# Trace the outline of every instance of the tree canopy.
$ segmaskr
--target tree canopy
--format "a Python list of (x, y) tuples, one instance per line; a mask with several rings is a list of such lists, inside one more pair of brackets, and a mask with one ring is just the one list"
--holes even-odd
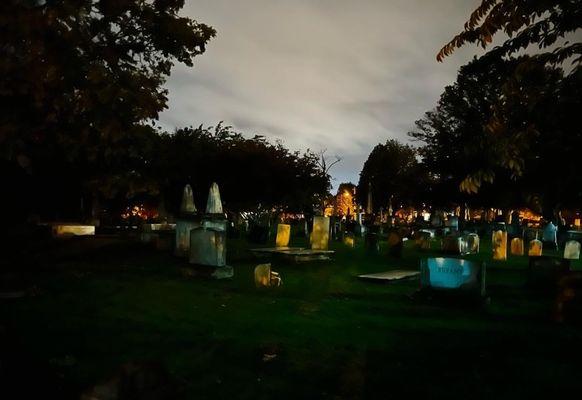
[(194, 57), (204, 52), (206, 44), (215, 34), (214, 28), (177, 14), (184, 4), (183, 0), (12, 0), (0, 3), (0, 34), (3, 43), (0, 47), (0, 75), (11, 78), (0, 81), (0, 99), (4, 107), (0, 120), (0, 144), (3, 156), (28, 167), (34, 172), (41, 168), (34, 163), (40, 158), (64, 159), (77, 169), (88, 185), (99, 181), (98, 190), (105, 179), (112, 185), (131, 177), (134, 165), (142, 162), (141, 154), (143, 141), (156, 136), (152, 124), (167, 104), (167, 91), (163, 85), (176, 61), (192, 66)]
[[(483, 0), (480, 6), (472, 13), (463, 30), (439, 51), (436, 60), (441, 61), (456, 49), (468, 43), (477, 43), (486, 48), (496, 33), (503, 32), (510, 37), (502, 44), (494, 48), (478, 60), (482, 69), (491, 68), (526, 50), (529, 56), (514, 59), (511, 69), (500, 75), (501, 91), (491, 106), (493, 110), (484, 124), (489, 137), (483, 137), (492, 156), (490, 164), (467, 175), (461, 188), (470, 193), (480, 189), (483, 183), (492, 181), (496, 175), (494, 171), (499, 168), (505, 169), (515, 178), (524, 175), (530, 150), (539, 145), (540, 138), (547, 138), (542, 129), (553, 129), (547, 115), (536, 116), (532, 110), (543, 110), (550, 96), (553, 96), (555, 104), (563, 103), (560, 115), (570, 121), (573, 116), (565, 116), (564, 111), (571, 110), (572, 100), (568, 91), (580, 84), (582, 72), (582, 42), (577, 34), (582, 27), (582, 0), (551, 1), (541, 0)], [(538, 72), (548, 71), (545, 67), (559, 68), (559, 81), (547, 86), (529, 85), (528, 79)], [(582, 133), (574, 125), (569, 125), (570, 135), (579, 137)], [(530, 116), (529, 120), (524, 118), (526, 113)], [(567, 138), (575, 142), (579, 139)], [(566, 72), (561, 71), (562, 65)]]
[(416, 150), (411, 146), (403, 144), (393, 139), (389, 139), (383, 144), (376, 145), (365, 162), (361, 171), (356, 193), (359, 204), (367, 204), (368, 193), (371, 186), (374, 212), (381, 208), (387, 209), (391, 198), (394, 205), (399, 204), (410, 204), (421, 200), (421, 193), (426, 187), (427, 177), (418, 162)]

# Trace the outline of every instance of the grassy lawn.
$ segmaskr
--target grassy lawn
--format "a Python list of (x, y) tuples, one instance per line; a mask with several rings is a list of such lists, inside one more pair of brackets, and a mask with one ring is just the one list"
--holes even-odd
[(67, 257), (37, 257), (30, 278), (38, 288), (36, 296), (0, 301), (0, 325), (3, 331), (4, 376), (23, 393), (60, 393), (61, 398), (78, 398), (80, 392), (114, 374), (120, 364), (133, 360), (160, 360), (168, 369), (185, 398), (398, 398), (414, 394), (431, 397), (486, 398), (521, 398), (545, 392), (557, 393), (582, 389), (582, 330), (550, 321), (552, 302), (526, 294), (523, 287), (527, 257), (512, 257), (505, 263), (491, 263), (489, 243), (482, 243), (480, 255), (468, 257), (488, 261), (488, 291), (492, 301), (484, 308), (438, 303), (411, 297), (419, 283), (413, 281), (382, 285), (356, 280), (356, 274), (399, 268), (418, 268), (418, 259), (432, 253), (415, 251), (408, 242), (401, 260), (382, 255), (366, 255), (361, 243), (351, 250), (336, 242), (331, 245), (337, 253), (333, 261), (294, 265), (275, 262), (272, 268), (282, 274), (284, 286), (269, 291), (254, 288), (253, 269), (258, 262), (247, 255), (245, 242), (230, 240), (229, 262), (236, 270), (232, 281), (216, 281), (187, 278), (181, 269), (188, 263), (132, 242), (118, 243)]

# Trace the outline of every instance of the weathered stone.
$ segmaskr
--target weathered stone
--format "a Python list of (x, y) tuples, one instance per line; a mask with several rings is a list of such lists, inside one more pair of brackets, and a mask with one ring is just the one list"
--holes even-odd
[(195, 228), (190, 233), (190, 252), (189, 263), (194, 264), (221, 267), (226, 266), (226, 232), (217, 230), (210, 228)]
[(277, 226), (276, 247), (288, 247), (289, 245), (290, 238), (291, 226), (287, 224), (278, 224)]
[(190, 243), (190, 232), (194, 229), (199, 228), (201, 225), (200, 221), (195, 220), (181, 219), (176, 220), (175, 237), (175, 255), (181, 257), (185, 257), (189, 255)]
[(329, 217), (315, 216), (313, 222), (313, 228), (311, 242), (311, 246), (313, 250), (328, 250), (330, 221)]
[(492, 233), (492, 240), (493, 260), (507, 260), (507, 232), (501, 230), (497, 230)]
[(530, 241), (529, 245), (528, 254), (530, 256), (541, 256), (542, 254), (543, 243), (539, 240), (537, 239), (533, 239), (535, 240)]
[(579, 242), (573, 240), (571, 241), (566, 242), (563, 257), (564, 259), (577, 260), (580, 258), (580, 250), (581, 246)]
[(193, 192), (191, 187), (188, 183), (184, 188), (183, 192), (182, 203), (181, 201), (180, 212), (183, 214), (193, 214), (197, 211), (194, 203), (193, 196)]
[(209, 192), (206, 209), (206, 214), (223, 214), (223, 209), (218, 185), (216, 183), (212, 183)]
[(511, 242), (511, 254), (513, 255), (520, 256), (524, 255), (524, 243), (522, 239), (520, 238), (513, 238)]

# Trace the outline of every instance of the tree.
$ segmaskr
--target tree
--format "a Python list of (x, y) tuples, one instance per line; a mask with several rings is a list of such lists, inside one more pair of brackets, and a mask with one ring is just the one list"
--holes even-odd
[[(560, 66), (567, 61), (571, 61), (571, 67), (563, 78), (564, 82), (555, 86), (569, 87), (579, 82), (582, 71), (582, 42), (575, 35), (582, 27), (582, 0), (547, 1), (543, 0), (483, 0), (480, 6), (472, 13), (463, 30), (441, 49), (436, 60), (441, 61), (456, 49), (468, 43), (478, 43), (485, 49), (497, 32), (502, 31), (510, 37), (501, 45), (488, 52), (479, 62), (486, 68), (524, 50), (531, 52), (533, 46), (537, 46), (539, 51), (529, 57), (520, 58), (512, 72), (502, 76), (506, 81), (494, 107), (494, 111), (486, 125), (490, 136), (489, 140), (495, 152), (495, 163), (490, 168), (479, 170), (467, 176), (462, 187), (469, 192), (479, 190), (482, 184), (492, 179), (491, 171), (498, 167), (508, 170), (515, 178), (524, 175), (528, 149), (534, 146), (541, 128), (532, 122), (515, 125), (510, 124), (514, 117), (513, 106), (518, 105), (528, 109), (540, 109), (546, 96), (531, 91), (527, 93), (523, 92), (522, 76), (530, 71), (550, 66)], [(580, 134), (578, 129), (573, 134)]]
[(390, 200), (395, 204), (413, 204), (420, 201), (421, 193), (424, 189), (427, 182), (426, 177), (418, 162), (416, 150), (410, 146), (402, 144), (396, 140), (390, 139), (384, 144), (376, 145), (365, 162), (359, 178), (356, 194), (360, 204), (366, 204), (370, 185), (372, 189), (372, 193), (375, 209), (387, 208)]
[(11, 0), (0, 3), (0, 75), (10, 78), (0, 80), (0, 96), (4, 109), (0, 117), (0, 149), (3, 157), (29, 166), (33, 174), (44, 169), (43, 159), (62, 161), (68, 169), (75, 169), (75, 174), (90, 191), (135, 185), (136, 168), (146, 162), (143, 153), (156, 135), (153, 123), (167, 104), (167, 91), (163, 85), (175, 62), (192, 66), (194, 57), (204, 52), (206, 44), (215, 34), (215, 29), (177, 14), (184, 4), (182, 0)]
[[(573, 93), (581, 88), (578, 74), (564, 79), (562, 70), (535, 63), (527, 63), (528, 55), (516, 59), (502, 60), (487, 65), (476, 59), (460, 69), (456, 82), (445, 89), (436, 107), (416, 123), (416, 129), (410, 135), (424, 144), (419, 150), (423, 163), (435, 178), (433, 200), (443, 202), (447, 200), (462, 203), (467, 201), (474, 205), (505, 208), (542, 203), (547, 211), (567, 203), (571, 205), (581, 198), (578, 188), (582, 182), (574, 171), (580, 170), (576, 164), (576, 153), (582, 143), (575, 109), (580, 109), (581, 99)], [(503, 130), (524, 131), (528, 136), (527, 147), (519, 148), (524, 142), (512, 142), (512, 135), (499, 135), (499, 127), (491, 126), (499, 115), (504, 115)], [(501, 161), (504, 152), (520, 152), (522, 158), (521, 173), (513, 176)], [(518, 91), (521, 96), (507, 96), (507, 92)], [(480, 181), (472, 179), (477, 174)]]
[(329, 184), (329, 175), (323, 174), (319, 167), (319, 155), (309, 152), (304, 153), (292, 152), (285, 148), (281, 142), (271, 143), (261, 136), (247, 138), (230, 127), (219, 124), (213, 128), (198, 127), (180, 129), (173, 133), (161, 135), (156, 155), (145, 173), (158, 181), (169, 209), (177, 207), (184, 185), (188, 183), (194, 187), (195, 200), (199, 209), (204, 209), (208, 187), (213, 181), (219, 184), (225, 207), (230, 211), (251, 211), (259, 208), (282, 211), (312, 213), (327, 195)]

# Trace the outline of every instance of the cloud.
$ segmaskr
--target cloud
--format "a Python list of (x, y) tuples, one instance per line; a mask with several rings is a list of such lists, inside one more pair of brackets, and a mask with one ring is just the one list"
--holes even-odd
[(456, 53), (441, 65), (434, 60), (437, 50), (459, 31), (470, 13), (481, 2), (462, 0), (395, 0), (391, 1), (373, 0), (350, 1), (346, 0), (200, 0), (188, 2), (182, 14), (211, 25), (219, 32), (209, 45), (206, 53), (196, 59), (193, 69), (177, 64), (166, 85), (169, 91), (169, 108), (161, 115), (160, 124), (168, 130), (183, 126), (204, 124), (213, 126), (221, 120), (248, 135), (260, 134), (273, 139), (281, 139), (291, 149), (328, 149), (328, 153), (341, 155), (344, 160), (332, 171), (336, 184), (346, 180), (356, 182), (363, 163), (374, 146), (391, 138), (407, 141), (406, 134), (421, 115), (434, 106), (445, 85), (453, 82), (459, 66), (467, 62), (479, 50), (469, 47)]

